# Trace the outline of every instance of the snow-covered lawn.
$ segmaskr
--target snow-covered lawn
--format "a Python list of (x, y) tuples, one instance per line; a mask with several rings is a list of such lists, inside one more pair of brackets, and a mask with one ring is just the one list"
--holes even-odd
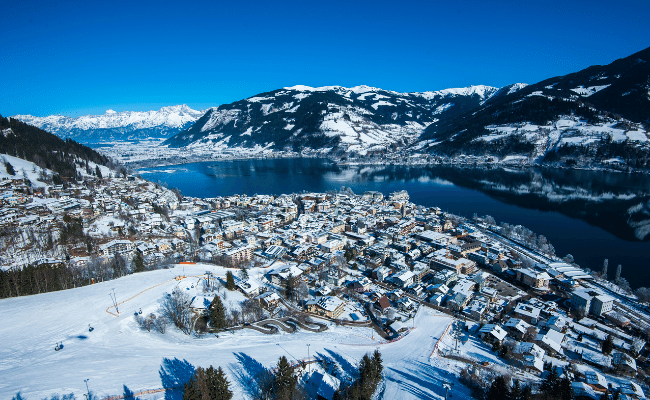
[[(162, 364), (202, 366), (219, 365), (227, 372), (235, 398), (246, 398), (242, 372), (255, 362), (269, 368), (283, 355), (292, 360), (307, 358), (307, 344), (311, 345), (311, 356), (322, 354), (338, 361), (342, 368), (354, 369), (363, 355), (379, 347), (383, 357), (385, 369), (385, 399), (442, 398), (441, 379), (451, 378), (439, 358), (429, 359), (436, 341), (451, 321), (451, 317), (434, 315), (432, 310), (422, 309), (417, 315), (414, 329), (401, 340), (391, 343), (381, 343), (373, 329), (330, 326), (325, 333), (296, 332), (267, 335), (248, 329), (230, 333), (200, 337), (186, 336), (170, 326), (164, 335), (139, 330), (132, 314), (141, 309), (145, 313), (155, 310), (160, 299), (177, 286), (189, 294), (198, 293), (200, 278), (208, 269), (221, 278), (225, 275), (225, 268), (197, 264), (136, 274), (111, 281), (69, 290), (25, 297), (0, 300), (0, 336), (4, 340), (0, 352), (0, 398), (10, 398), (20, 390), (26, 399), (40, 399), (55, 393), (63, 394), (73, 392), (80, 399), (86, 390), (84, 379), (88, 379), (89, 388), (100, 397), (123, 394), (123, 384), (135, 393), (163, 387), (159, 373)], [(120, 318), (116, 317), (106, 311), (113, 304), (109, 295), (114, 290), (119, 303)], [(238, 294), (227, 292), (227, 303), (244, 299)], [(164, 393), (147, 394), (147, 398), (162, 398)], [(63, 342), (63, 350), (54, 351), (56, 342)], [(180, 275), (188, 276), (180, 281), (174, 279)], [(454, 390), (465, 390), (458, 383)], [(89, 323), (95, 329), (88, 332)]]

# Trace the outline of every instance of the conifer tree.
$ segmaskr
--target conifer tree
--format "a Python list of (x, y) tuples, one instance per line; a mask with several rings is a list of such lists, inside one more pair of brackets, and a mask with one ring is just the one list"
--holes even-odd
[(550, 370), (547, 374), (545, 378), (542, 382), (540, 386), (540, 391), (544, 394), (548, 396), (555, 397), (555, 392), (558, 386), (559, 382), (559, 376), (555, 367), (551, 366)]
[(285, 294), (288, 299), (290, 299), (295, 295), (296, 278), (292, 277), (294, 276), (290, 274), (289, 275), (285, 281)]
[(505, 379), (503, 376), (498, 376), (492, 383), (488, 390), (486, 394), (486, 400), (499, 400), (508, 399), (510, 395), (510, 391)]
[(221, 367), (218, 367), (216, 371), (213, 376), (213, 381), (215, 393), (217, 395), (213, 399), (220, 400), (230, 400), (233, 396), (232, 392), (229, 388), (230, 384), (225, 375)]
[(223, 330), (226, 326), (226, 311), (224, 306), (219, 296), (215, 294), (215, 296), (209, 307), (210, 313), (210, 324), (214, 329), (219, 330)]
[(229, 290), (235, 290), (236, 286), (235, 287), (234, 277), (231, 271), (228, 271), (226, 275), (226, 288)]
[(532, 389), (530, 385), (528, 385), (523, 388), (521, 395), (518, 400), (532, 400), (533, 396), (532, 391)]
[(508, 399), (513, 400), (520, 400), (522, 396), (522, 389), (520, 385), (519, 380), (515, 380), (513, 385), (510, 390), (510, 393)]
[(99, 179), (103, 179), (102, 172), (101, 173), (101, 169), (98, 164), (95, 169), (95, 173), (96, 175)]
[(611, 353), (614, 347), (614, 343), (613, 338), (611, 334), (609, 334), (604, 342), (603, 342), (602, 346), (602, 350), (603, 354), (608, 355)]
[(293, 374), (293, 370), (289, 364), (286, 357), (282, 356), (279, 360), (277, 366), (273, 384), (274, 394), (274, 399), (281, 400), (286, 400), (293, 399), (297, 381)]
[(12, 176), (15, 175), (15, 171), (13, 167), (9, 162), (5, 160), (4, 165), (5, 163), (5, 167), (7, 174), (12, 175)]
[(138, 272), (142, 272), (146, 271), (146, 270), (142, 256), (140, 252), (136, 250), (136, 254), (133, 263), (133, 271), (137, 273)]
[(373, 364), (374, 376), (374, 381), (378, 384), (381, 379), (381, 375), (383, 371), (383, 364), (382, 366), (383, 361), (381, 355), (381, 353), (376, 349), (373, 354), (373, 358), (372, 360)]
[(556, 397), (560, 400), (570, 400), (573, 398), (573, 394), (571, 382), (569, 378), (566, 377), (559, 380), (556, 390), (555, 389)]
[(614, 281), (615, 282), (616, 282), (620, 279), (621, 275), (622, 266), (620, 263), (617, 267), (615, 274)]
[(220, 366), (216, 370), (211, 366), (205, 369), (198, 367), (190, 381), (186, 383), (184, 387), (183, 400), (228, 400), (232, 399), (232, 393), (229, 388), (229, 383)]

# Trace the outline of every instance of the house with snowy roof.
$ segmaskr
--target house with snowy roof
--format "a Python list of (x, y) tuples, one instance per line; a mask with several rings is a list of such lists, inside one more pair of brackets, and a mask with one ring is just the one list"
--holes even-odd
[(345, 302), (337, 297), (333, 296), (324, 296), (316, 300), (314, 300), (307, 302), (307, 310), (315, 314), (332, 318), (337, 318), (343, 313), (345, 306)]
[(544, 333), (539, 333), (536, 338), (536, 342), (539, 346), (552, 353), (558, 354), (562, 354), (562, 343), (564, 340), (565, 335), (562, 333), (551, 329)]
[(500, 343), (504, 340), (508, 333), (499, 325), (493, 324), (485, 324), (479, 331), (482, 340), (488, 343), (492, 344), (496, 343)]
[(527, 331), (532, 325), (529, 324), (525, 321), (521, 319), (517, 318), (511, 318), (504, 324), (504, 328), (515, 338), (519, 340), (523, 339), (523, 338)]
[(535, 343), (527, 342), (520, 342), (513, 349), (513, 354), (522, 364), (525, 368), (537, 373), (543, 372), (544, 368), (544, 361), (545, 351)]
[(630, 376), (635, 376), (637, 372), (637, 368), (635, 360), (627, 354), (621, 352), (617, 352), (612, 355), (612, 366), (620, 373)]

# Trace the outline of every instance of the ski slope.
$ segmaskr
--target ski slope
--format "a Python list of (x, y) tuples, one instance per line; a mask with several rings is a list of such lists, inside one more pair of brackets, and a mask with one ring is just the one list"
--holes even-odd
[[(291, 361), (307, 358), (308, 344), (311, 356), (323, 355), (338, 361), (343, 370), (352, 374), (362, 356), (378, 347), (383, 356), (385, 375), (383, 391), (385, 399), (444, 398), (441, 379), (456, 380), (445, 371), (445, 363), (430, 357), (437, 340), (452, 321), (450, 317), (437, 315), (424, 307), (417, 315), (414, 329), (402, 339), (392, 343), (381, 343), (372, 329), (330, 326), (325, 333), (302, 332), (267, 335), (248, 329), (218, 335), (186, 336), (170, 325), (164, 335), (139, 329), (132, 314), (140, 309), (146, 314), (157, 310), (159, 299), (177, 287), (191, 294), (198, 293), (195, 286), (206, 271), (212, 271), (216, 276), (225, 277), (226, 268), (196, 264), (136, 274), (111, 281), (74, 289), (31, 296), (0, 300), (0, 335), (4, 344), (0, 349), (0, 398), (10, 398), (18, 392), (27, 400), (49, 397), (55, 393), (64, 394), (73, 392), (79, 400), (86, 391), (84, 380), (88, 379), (89, 389), (100, 398), (123, 395), (123, 386), (136, 393), (164, 387), (160, 376), (161, 365), (221, 366), (227, 374), (235, 399), (248, 398), (246, 387), (250, 382), (250, 370), (256, 366), (272, 367), (283, 354)], [(240, 293), (226, 292), (226, 305), (242, 299)], [(114, 288), (119, 307), (119, 318), (115, 314), (110, 295)], [(164, 399), (164, 392), (154, 392), (140, 398)], [(456, 382), (455, 391), (464, 398), (466, 389)], [(56, 342), (63, 342), (63, 349), (54, 352)], [(188, 277), (179, 281), (174, 278), (182, 275)], [(95, 328), (91, 333), (88, 329), (89, 324)], [(251, 278), (259, 275), (252, 271)]]

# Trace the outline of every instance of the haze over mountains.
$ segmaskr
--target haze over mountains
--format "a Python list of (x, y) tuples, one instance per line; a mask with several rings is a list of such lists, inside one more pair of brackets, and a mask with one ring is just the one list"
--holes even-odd
[(428, 92), (403, 93), (365, 86), (347, 88), (339, 86), (318, 87), (294, 86), (259, 94), (233, 103), (211, 108), (203, 113), (184, 106), (163, 107), (160, 111), (115, 113), (109, 110), (105, 115), (74, 118), (61, 116), (37, 117), (21, 115), (13, 117), (61, 136), (84, 142), (140, 139), (149, 137), (168, 138), (164, 143), (170, 147), (184, 148), (204, 154), (243, 151), (250, 155), (279, 151), (316, 152), (326, 156), (394, 154), (398, 152), (413, 155), (456, 157), (468, 155), (483, 157), (518, 157), (529, 162), (583, 162), (587, 159), (643, 167), (649, 164), (650, 145), (648, 134), (650, 119), (650, 48), (603, 66), (593, 66), (572, 74), (548, 79), (533, 85), (515, 84), (500, 88), (482, 85)]

